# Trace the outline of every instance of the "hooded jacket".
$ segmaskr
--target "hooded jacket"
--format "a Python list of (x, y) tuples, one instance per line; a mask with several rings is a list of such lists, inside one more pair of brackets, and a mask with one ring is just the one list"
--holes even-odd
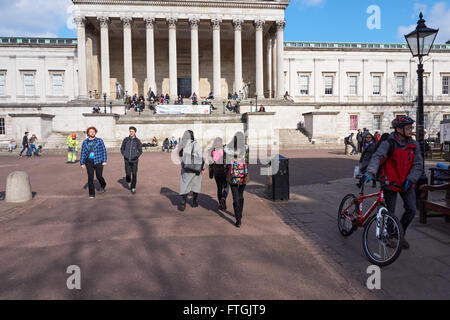
[(142, 144), (140, 140), (136, 137), (132, 139), (128, 136), (123, 140), (121, 148), (121, 152), (125, 160), (129, 161), (130, 162), (137, 162), (142, 153)]

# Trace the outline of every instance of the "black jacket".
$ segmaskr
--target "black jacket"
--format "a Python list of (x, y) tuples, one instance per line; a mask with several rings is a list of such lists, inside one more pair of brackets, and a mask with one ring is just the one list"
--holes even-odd
[(133, 139), (129, 138), (131, 137), (127, 137), (123, 140), (121, 148), (121, 152), (125, 159), (126, 160), (130, 162), (137, 162), (142, 153), (142, 144), (140, 140), (136, 137)]
[(22, 142), (22, 146), (28, 146), (28, 137), (25, 135), (23, 138)]
[(365, 147), (363, 151), (359, 163), (360, 161), (360, 171), (361, 173), (365, 173), (368, 166), (374, 153), (376, 148), (376, 144), (375, 142), (371, 142), (366, 146)]

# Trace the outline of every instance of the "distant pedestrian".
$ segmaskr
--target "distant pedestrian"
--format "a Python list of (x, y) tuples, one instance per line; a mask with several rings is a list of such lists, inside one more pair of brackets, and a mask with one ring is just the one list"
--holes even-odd
[(12, 138), (9, 142), (8, 147), (8, 152), (12, 153), (17, 147), (17, 144), (15, 140), (13, 139)]
[(98, 130), (94, 127), (90, 127), (85, 131), (88, 136), (83, 142), (80, 160), (80, 164), (83, 169), (86, 167), (88, 176), (89, 198), (95, 198), (94, 176), (94, 172), (101, 187), (99, 192), (104, 194), (106, 186), (106, 182), (103, 177), (103, 169), (107, 164), (107, 153), (106, 148), (102, 139), (96, 137)]
[(224, 147), (222, 138), (218, 137), (214, 140), (213, 145), (209, 153), (209, 175), (210, 179), (214, 178), (217, 186), (217, 194), (219, 205), (218, 210), (226, 210), (226, 199), (228, 194), (229, 188), (227, 180), (227, 165), (225, 161)]
[(240, 228), (242, 221), (244, 201), (244, 192), (248, 179), (248, 147), (245, 143), (245, 135), (241, 132), (237, 132), (230, 143), (225, 148), (227, 168), (227, 177), (231, 190), (233, 198), (233, 206), (236, 220), (235, 225), (236, 227)]
[(25, 132), (22, 142), (22, 147), (23, 147), (20, 153), (19, 152), (19, 157), (22, 157), (22, 153), (26, 150), (26, 153), (28, 156), (29, 141), (28, 137), (29, 133), (30, 132)]
[(358, 154), (357, 150), (353, 142), (353, 138), (354, 134), (353, 131), (349, 136), (345, 138), (345, 140), (346, 144), (352, 146), (353, 150), (350, 153), (350, 155)]
[(163, 142), (162, 148), (162, 152), (170, 152), (170, 142), (168, 138), (164, 138), (166, 139)]
[(121, 152), (124, 158), (125, 166), (126, 180), (128, 187), (132, 194), (136, 194), (137, 175), (139, 158), (142, 154), (142, 144), (140, 140), (136, 136), (137, 129), (132, 126), (129, 129), (129, 136), (123, 140), (121, 148)]
[(362, 152), (363, 146), (364, 140), (363, 142), (363, 137), (361, 129), (358, 129), (357, 136), (356, 134), (357, 148), (358, 152), (360, 153)]
[(185, 211), (188, 194), (193, 193), (193, 198), (192, 207), (198, 207), (198, 196), (201, 191), (202, 175), (205, 170), (205, 159), (203, 158), (201, 145), (195, 141), (194, 134), (190, 129), (184, 133), (180, 147), (179, 156), (181, 159), (180, 194), (182, 198), (180, 209), (181, 211)]
[(68, 148), (68, 159), (67, 163), (75, 163), (77, 159), (77, 155), (79, 146), (79, 140), (76, 133), (73, 133), (73, 134), (67, 137), (66, 140), (66, 144)]
[(39, 156), (38, 149), (37, 151), (36, 145), (38, 141), (38, 139), (36, 135), (34, 133), (31, 138), (29, 140), (28, 156), (28, 157), (35, 156)]

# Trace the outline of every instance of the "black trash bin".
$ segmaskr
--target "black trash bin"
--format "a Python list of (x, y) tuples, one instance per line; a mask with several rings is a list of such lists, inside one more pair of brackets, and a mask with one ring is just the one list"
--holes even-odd
[(270, 168), (269, 171), (269, 175), (267, 178), (267, 189), (272, 200), (276, 201), (280, 200), (285, 201), (289, 200), (289, 159), (279, 154), (273, 157), (269, 163)]

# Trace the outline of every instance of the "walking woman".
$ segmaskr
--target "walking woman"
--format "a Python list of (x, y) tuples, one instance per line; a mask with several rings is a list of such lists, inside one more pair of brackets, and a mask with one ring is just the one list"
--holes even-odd
[(31, 138), (29, 140), (28, 156), (29, 157), (30, 157), (34, 154), (35, 156), (39, 156), (38, 149), (37, 151), (36, 145), (38, 141), (37, 137), (34, 133)]
[(94, 172), (101, 187), (99, 191), (101, 193), (105, 192), (106, 183), (103, 177), (103, 168), (107, 163), (107, 152), (104, 143), (102, 139), (96, 137), (97, 131), (96, 127), (90, 127), (85, 131), (88, 136), (83, 142), (80, 160), (81, 167), (83, 170), (86, 166), (88, 176), (89, 198), (95, 198), (94, 177)]
[(236, 221), (235, 226), (239, 228), (242, 223), (242, 219), (244, 200), (244, 192), (248, 179), (248, 147), (245, 143), (245, 135), (241, 132), (237, 132), (230, 143), (225, 147), (226, 158), (226, 162), (228, 165), (228, 173), (227, 177), (231, 190), (233, 198), (233, 205)]
[(228, 189), (227, 174), (227, 166), (225, 161), (224, 152), (223, 140), (218, 136), (214, 141), (213, 145), (209, 153), (209, 176), (211, 179), (214, 178), (217, 186), (217, 193), (219, 204), (218, 210), (226, 210), (226, 200), (228, 193), (229, 187)]
[(182, 196), (182, 200), (180, 208), (181, 212), (185, 210), (186, 206), (187, 197), (190, 192), (193, 192), (193, 198), (192, 207), (198, 207), (198, 195), (201, 191), (202, 175), (204, 173), (205, 161), (202, 154), (202, 146), (194, 140), (194, 134), (190, 129), (184, 133), (180, 147), (179, 156), (181, 159), (180, 196)]

